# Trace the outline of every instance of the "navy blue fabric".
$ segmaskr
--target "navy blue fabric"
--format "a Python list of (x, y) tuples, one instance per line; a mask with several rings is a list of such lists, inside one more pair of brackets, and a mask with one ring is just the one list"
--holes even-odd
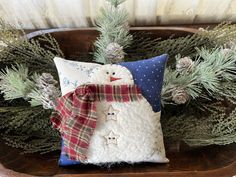
[(168, 56), (167, 54), (162, 54), (164, 55), (154, 57), (149, 59), (142, 60), (131, 62), (124, 62), (120, 63), (120, 65), (125, 67), (132, 73), (135, 84), (137, 84), (140, 88), (143, 95), (145, 97), (152, 107), (154, 112), (156, 112), (160, 111), (161, 107), (161, 91), (162, 89), (164, 72)]
[(59, 166), (68, 166), (82, 164), (78, 161), (70, 160), (66, 155), (64, 152), (63, 147), (64, 147), (63, 143), (63, 139), (62, 141), (61, 150), (61, 154), (59, 160)]

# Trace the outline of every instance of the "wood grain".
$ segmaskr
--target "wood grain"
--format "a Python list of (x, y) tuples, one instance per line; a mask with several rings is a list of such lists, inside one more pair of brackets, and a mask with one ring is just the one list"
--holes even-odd
[[(192, 176), (203, 177), (230, 177), (236, 174), (236, 144), (234, 144), (223, 146), (211, 146), (193, 149), (181, 142), (175, 146), (167, 146), (167, 156), (170, 160), (170, 163), (166, 164), (144, 163), (130, 165), (125, 163), (113, 166), (109, 168), (105, 167), (100, 167), (92, 165), (80, 165), (72, 167), (63, 168), (58, 166), (57, 162), (59, 157), (60, 152), (56, 152), (44, 155), (36, 154), (21, 154), (19, 149), (9, 147), (0, 141), (0, 177), (15, 176), (45, 176), (68, 177), (148, 177), (188, 177)], [(57, 40), (66, 56), (69, 57), (77, 55), (78, 56), (85, 54), (92, 50), (93, 46), (92, 43), (96, 39), (98, 32), (90, 28), (88, 29), (58, 29), (36, 32), (32, 33), (27, 36), (30, 38), (35, 38), (42, 33), (51, 33)], [(132, 28), (131, 32), (140, 31), (145, 31), (152, 32), (153, 37), (159, 37), (166, 38), (174, 33), (177, 36), (184, 36), (188, 34), (194, 33), (198, 30), (191, 28), (169, 27), (153, 27), (151, 28)]]
[[(98, 32), (94, 29), (96, 28), (61, 28), (59, 29), (40, 30), (29, 34), (28, 34), (27, 38), (35, 38), (41, 34), (45, 34), (49, 33), (54, 37), (56, 38), (60, 46), (66, 57), (70, 59), (73, 58), (80, 56), (80, 57), (85, 55), (86, 56), (90, 53), (91, 53), (93, 48), (93, 44), (96, 39), (98, 35)], [(169, 37), (173, 35), (174, 36), (176, 37), (185, 36), (188, 34), (192, 34), (197, 32), (196, 28), (179, 27), (173, 26), (164, 26), (162, 27), (133, 27), (130, 29), (132, 33), (137, 32), (141, 32), (145, 31), (146, 32), (151, 33), (149, 37), (162, 38), (164, 39)]]
[(225, 146), (211, 146), (202, 148), (194, 149), (182, 150), (178, 153), (174, 152), (167, 152), (167, 156), (170, 160), (170, 164), (165, 164), (143, 163), (131, 165), (129, 164), (123, 164), (115, 165), (109, 168), (90, 165), (80, 165), (72, 167), (63, 168), (58, 166), (57, 162), (60, 152), (53, 153), (45, 155), (33, 154), (20, 154), (19, 150), (9, 147), (5, 145), (1, 145), (0, 158), (0, 163), (4, 167), (0, 166), (0, 176), (17, 176), (24, 175), (47, 176), (68, 177), (66, 176), (77, 177), (127, 177), (131, 176), (138, 177), (157, 177), (155, 176), (166, 177), (170, 176), (177, 177), (184, 176), (215, 177), (219, 176), (226, 177), (236, 175), (236, 144), (233, 144)]

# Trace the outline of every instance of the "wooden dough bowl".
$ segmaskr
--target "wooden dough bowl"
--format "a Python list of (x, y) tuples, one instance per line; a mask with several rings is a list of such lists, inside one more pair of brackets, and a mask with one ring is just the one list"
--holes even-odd
[[(234, 144), (223, 146), (211, 146), (192, 149), (182, 143), (180, 143), (174, 147), (175, 148), (167, 146), (167, 156), (170, 160), (170, 163), (166, 164), (144, 163), (129, 165), (131, 164), (121, 164), (113, 166), (109, 168), (105, 167), (99, 167), (91, 165), (80, 165), (72, 167), (58, 167), (58, 160), (60, 152), (56, 152), (44, 155), (36, 154), (21, 154), (20, 150), (6, 146), (3, 142), (0, 142), (0, 177), (11, 176), (47, 176), (90, 177), (157, 177), (155, 176), (162, 177), (188, 177), (192, 176), (205, 177), (231, 177), (236, 174), (236, 144)], [(46, 30), (29, 33), (27, 37), (33, 38), (42, 33), (51, 33), (58, 41), (62, 50), (67, 58), (74, 56), (82, 55), (91, 51), (92, 45), (98, 34), (96, 30), (92, 28), (88, 28), (84, 29), (60, 29)], [(169, 27), (148, 27), (144, 28), (131, 28), (131, 31), (147, 31), (152, 32), (154, 36), (165, 38), (171, 35), (175, 34), (175, 36), (184, 36), (191, 33), (195, 33), (197, 30), (193, 28)]]

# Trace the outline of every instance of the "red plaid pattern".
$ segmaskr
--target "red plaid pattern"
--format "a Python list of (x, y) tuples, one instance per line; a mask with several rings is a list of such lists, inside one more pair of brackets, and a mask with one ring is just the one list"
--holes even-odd
[(65, 152), (71, 160), (78, 160), (83, 161), (87, 159), (86, 155), (90, 140), (96, 126), (97, 117), (96, 110), (96, 101), (121, 102), (125, 102), (134, 101), (142, 99), (141, 90), (135, 85), (98, 85), (91, 84), (80, 86), (74, 91), (67, 94), (59, 98), (58, 97), (56, 111), (53, 112), (51, 116), (51, 121), (54, 128), (59, 129), (63, 138), (65, 147)]

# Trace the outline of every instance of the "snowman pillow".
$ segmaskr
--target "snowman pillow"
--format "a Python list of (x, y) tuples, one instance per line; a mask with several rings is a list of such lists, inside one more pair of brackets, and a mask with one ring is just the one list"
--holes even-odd
[[(88, 74), (87, 81), (83, 80), (82, 84), (78, 84), (76, 88), (72, 89), (62, 97), (58, 99), (58, 106), (51, 119), (54, 126), (61, 132), (62, 138), (62, 150), (59, 165), (64, 166), (82, 163), (89, 163), (93, 164), (126, 162), (130, 163), (141, 162), (152, 162), (165, 163), (169, 161), (165, 156), (165, 152), (160, 121), (160, 99), (164, 70), (167, 59), (167, 54), (149, 59), (132, 62), (125, 62), (118, 65), (109, 65), (87, 64), (88, 68), (84, 68)], [(71, 62), (70, 64), (78, 65), (83, 64), (82, 62)], [(77, 74), (78, 80), (86, 78), (79, 77), (81, 70)], [(60, 74), (60, 82), (64, 82)], [(84, 107), (86, 107), (86, 111), (83, 111)]]

